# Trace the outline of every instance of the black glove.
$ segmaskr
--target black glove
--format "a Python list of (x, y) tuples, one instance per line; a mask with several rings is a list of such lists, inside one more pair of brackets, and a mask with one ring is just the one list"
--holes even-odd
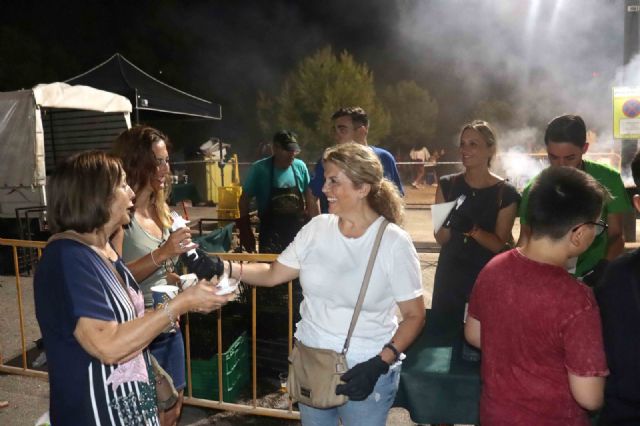
[(346, 395), (350, 400), (357, 401), (365, 400), (373, 391), (375, 385), (379, 377), (383, 374), (387, 373), (390, 365), (383, 361), (379, 355), (356, 365), (341, 376), (341, 378), (346, 384), (339, 384), (336, 388), (336, 395)]
[(460, 232), (464, 234), (470, 232), (474, 228), (475, 224), (472, 218), (463, 212), (458, 209), (451, 210), (451, 212), (445, 224), (445, 228), (450, 228)]
[(224, 271), (223, 261), (216, 255), (209, 257), (201, 248), (196, 248), (194, 253), (191, 251), (181, 254), (180, 259), (190, 273), (195, 273), (199, 279), (205, 279), (210, 280), (215, 276), (221, 276)]
[(595, 287), (599, 284), (603, 277), (606, 269), (608, 265), (609, 261), (605, 259), (601, 259), (592, 269), (584, 274), (581, 278), (582, 282), (591, 287)]

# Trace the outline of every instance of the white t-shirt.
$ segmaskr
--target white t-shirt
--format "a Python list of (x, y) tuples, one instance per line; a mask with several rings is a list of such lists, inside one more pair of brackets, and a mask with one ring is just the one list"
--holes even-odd
[[(286, 266), (300, 270), (300, 281), (304, 297), (300, 307), (301, 320), (297, 325), (296, 338), (309, 347), (332, 349), (338, 352), (342, 350), (376, 235), (383, 218), (379, 217), (360, 238), (347, 238), (338, 229), (338, 217), (331, 214), (324, 214), (315, 217), (301, 229), (294, 240), (278, 258), (278, 262)], [(397, 302), (407, 301), (422, 295), (421, 271), (417, 253), (408, 234), (395, 224), (389, 224), (383, 235), (364, 302), (351, 339), (348, 355), (350, 361), (361, 362), (375, 356), (391, 338), (397, 329), (398, 321), (396, 314)]]

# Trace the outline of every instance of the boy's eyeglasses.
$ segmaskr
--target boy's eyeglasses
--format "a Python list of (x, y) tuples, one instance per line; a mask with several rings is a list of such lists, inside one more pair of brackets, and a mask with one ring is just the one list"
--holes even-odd
[(576, 226), (572, 229), (572, 232), (576, 231), (579, 228), (584, 225), (594, 225), (595, 235), (596, 236), (598, 236), (608, 229), (608, 224), (602, 220), (599, 220), (595, 222), (594, 221), (590, 221), (582, 223)]

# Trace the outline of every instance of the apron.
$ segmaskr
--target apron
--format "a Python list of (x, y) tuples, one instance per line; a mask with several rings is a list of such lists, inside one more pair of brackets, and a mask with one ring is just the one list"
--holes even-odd
[(292, 169), (294, 175), (295, 185), (290, 188), (277, 188), (273, 187), (274, 166), (272, 157), (271, 166), (270, 189), (270, 194), (266, 211), (260, 217), (260, 226), (259, 245), (260, 253), (274, 253), (279, 254), (291, 243), (298, 232), (306, 222), (304, 200), (303, 195), (298, 188), (298, 177)]

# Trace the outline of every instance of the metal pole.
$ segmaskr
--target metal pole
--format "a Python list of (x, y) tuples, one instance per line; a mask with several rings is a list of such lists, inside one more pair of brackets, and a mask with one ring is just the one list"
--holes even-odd
[(135, 125), (139, 125), (140, 123), (139, 117), (138, 98), (138, 92), (137, 87), (134, 92), (134, 98), (135, 118)]
[(219, 151), (220, 155), (219, 166), (221, 177), (221, 187), (224, 187), (225, 183), (224, 182), (224, 171), (225, 163), (223, 155), (223, 144), (222, 140), (218, 140), (219, 147)]
[[(624, 40), (623, 63), (623, 84), (630, 81), (626, 67), (638, 53), (640, 49), (640, 34), (639, 30), (640, 8), (640, 0), (625, 0), (624, 21)], [(621, 141), (621, 159), (620, 170), (623, 175), (628, 170), (637, 150), (637, 139), (625, 139)], [(626, 241), (636, 242), (636, 222), (637, 216), (634, 208), (634, 211), (624, 215), (623, 226), (624, 237)]]
[[(627, 66), (640, 50), (640, 34), (639, 30), (640, 12), (640, 0), (625, 0), (624, 21), (624, 41), (623, 66)], [(637, 139), (623, 139), (621, 147), (621, 172), (628, 169), (633, 158), (637, 150)], [(629, 77), (625, 68), (623, 71), (623, 83), (629, 82)]]

